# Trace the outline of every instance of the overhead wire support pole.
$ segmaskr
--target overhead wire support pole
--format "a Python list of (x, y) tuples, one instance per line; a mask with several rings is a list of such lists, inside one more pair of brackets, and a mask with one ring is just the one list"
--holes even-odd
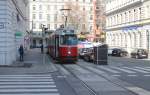
[[(69, 8), (63, 8), (65, 9), (60, 9), (60, 11), (64, 11), (63, 16), (64, 15), (65, 19), (65, 28), (67, 25), (68, 15), (68, 11), (72, 10)], [(65, 15), (64, 13), (66, 13)]]

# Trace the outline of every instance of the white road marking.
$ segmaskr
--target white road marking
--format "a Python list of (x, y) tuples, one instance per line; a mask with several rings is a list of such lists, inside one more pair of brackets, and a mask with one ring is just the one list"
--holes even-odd
[(126, 75), (132, 77), (136, 77), (138, 75)]
[(125, 69), (118, 67), (110, 67), (118, 70), (128, 73), (132, 74), (135, 73), (137, 73), (130, 70)]
[(23, 76), (0, 76), (1, 79), (6, 79), (4, 78), (8, 79), (6, 78), (13, 79), (32, 79), (30, 78), (35, 79), (52, 79), (52, 77), (42, 77), (44, 76), (40, 77), (36, 77), (28, 76), (30, 77), (25, 76), (21, 77)]
[(122, 76), (120, 75), (110, 75), (116, 77)]
[(143, 76), (150, 77), (150, 75), (145, 75)]
[(136, 67), (134, 68), (145, 70), (146, 71), (150, 71), (150, 67), (148, 70), (148, 68), (140, 67)]
[(137, 94), (140, 95), (150, 95), (150, 91), (145, 90), (145, 89), (137, 87), (125, 87), (128, 89), (131, 91), (132, 91)]
[(55, 88), (57, 86), (55, 85), (37, 85), (39, 86), (35, 85), (4, 85), (0, 86), (0, 89), (4, 88), (2, 89), (13, 88), (18, 88), (20, 89), (25, 88), (32, 88), (30, 89), (35, 88)]
[(142, 73), (149, 73), (149, 72), (142, 70), (134, 68), (124, 67), (122, 68), (124, 68), (136, 71)]
[(0, 77), (51, 77), (51, 75), (0, 75)]
[(0, 85), (6, 85), (4, 84), (9, 85), (16, 85), (14, 84), (19, 85), (34, 85), (47, 84), (54, 84), (54, 82), (44, 82), (40, 81), (42, 82), (0, 82)]
[(98, 68), (99, 68), (112, 73), (121, 73), (117, 71), (109, 68), (107, 67), (102, 66), (98, 66)]
[(26, 93), (20, 93), (22, 94), (18, 93), (12, 94), (7, 94), (3, 93), (2, 95), (61, 95), (58, 93), (35, 93), (37, 94), (30, 93), (24, 94)]
[(89, 66), (85, 67), (90, 70), (100, 74), (104, 74), (105, 72), (95, 68), (91, 67), (87, 67)]
[(30, 93), (35, 92), (37, 93), (38, 91), (39, 93), (46, 92), (57, 92), (59, 90), (55, 89), (0, 89), (0, 93), (7, 93), (5, 92), (10, 93), (16, 92), (14, 93), (22, 92), (26, 93), (27, 92), (32, 92)]
[(2, 93), (2, 95), (61, 95), (58, 93), (58, 89), (57, 89), (54, 81), (52, 77), (50, 76), (52, 75), (0, 75), (0, 93)]
[(15, 82), (40, 82), (40, 81), (44, 82), (53, 81), (53, 79), (0, 79), (0, 82), (10, 82), (8, 81)]

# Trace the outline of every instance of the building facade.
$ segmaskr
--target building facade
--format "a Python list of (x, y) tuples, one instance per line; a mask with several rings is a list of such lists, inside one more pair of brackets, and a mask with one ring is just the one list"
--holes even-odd
[(126, 49), (129, 53), (133, 50), (137, 48), (141, 48), (146, 49), (149, 51), (150, 51), (150, 0), (107, 0), (106, 5), (106, 43), (111, 47), (118, 47)]
[[(75, 5), (75, 4), (79, 6), (77, 11), (76, 12), (71, 8), (71, 11), (75, 13), (79, 12), (78, 11), (79, 10), (83, 10), (86, 15), (85, 15), (88, 20), (87, 19), (86, 25), (89, 25), (85, 27), (89, 28), (85, 31), (90, 32), (91, 32), (93, 27), (93, 0), (30, 0), (30, 30), (34, 31), (33, 32), (33, 39), (32, 44), (37, 46), (41, 44), (42, 40), (42, 32), (41, 25), (45, 25), (46, 28), (48, 28), (48, 30), (54, 30), (59, 27), (66, 22), (62, 19), (64, 18), (63, 15), (64, 15), (61, 10), (62, 9), (64, 9), (66, 5), (68, 6)], [(79, 18), (75, 21), (72, 21), (76, 23), (78, 22), (76, 21), (80, 21), (80, 23), (84, 20), (80, 18), (80, 17), (82, 13), (77, 13), (79, 14), (71, 15)], [(68, 24), (70, 19), (68, 17)], [(84, 27), (86, 26), (84, 25), (80, 25)], [(81, 29), (80, 33), (82, 31)], [(74, 8), (75, 10), (75, 7)]]
[(0, 0), (0, 65), (9, 65), (13, 63), (17, 59), (18, 55), (18, 48), (20, 44), (22, 44), (26, 47), (28, 40), (27, 36), (25, 39), (26, 33), (26, 15), (26, 8), (28, 3), (27, 0)]

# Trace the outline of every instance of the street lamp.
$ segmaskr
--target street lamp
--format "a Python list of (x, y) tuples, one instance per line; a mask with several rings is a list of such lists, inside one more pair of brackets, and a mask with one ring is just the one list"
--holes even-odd
[(67, 25), (68, 13), (71, 9), (69, 8), (63, 8), (65, 9), (61, 9), (59, 10), (63, 12), (63, 16), (65, 17), (65, 28)]

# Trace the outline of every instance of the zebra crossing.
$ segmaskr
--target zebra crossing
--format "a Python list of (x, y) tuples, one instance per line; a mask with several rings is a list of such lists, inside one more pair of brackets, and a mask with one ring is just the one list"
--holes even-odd
[(104, 73), (108, 73), (112, 75), (113, 76), (118, 77), (116, 76), (121, 76), (122, 74), (125, 75), (132, 77), (139, 75), (144, 75), (142, 76), (150, 77), (150, 67), (136, 67), (138, 66), (131, 67), (127, 67), (123, 66), (123, 67), (109, 66), (103, 66), (89, 67), (87, 66), (86, 68), (92, 71), (100, 74)]
[(51, 75), (0, 75), (0, 95), (60, 95), (57, 88), (56, 87), (55, 83)]

